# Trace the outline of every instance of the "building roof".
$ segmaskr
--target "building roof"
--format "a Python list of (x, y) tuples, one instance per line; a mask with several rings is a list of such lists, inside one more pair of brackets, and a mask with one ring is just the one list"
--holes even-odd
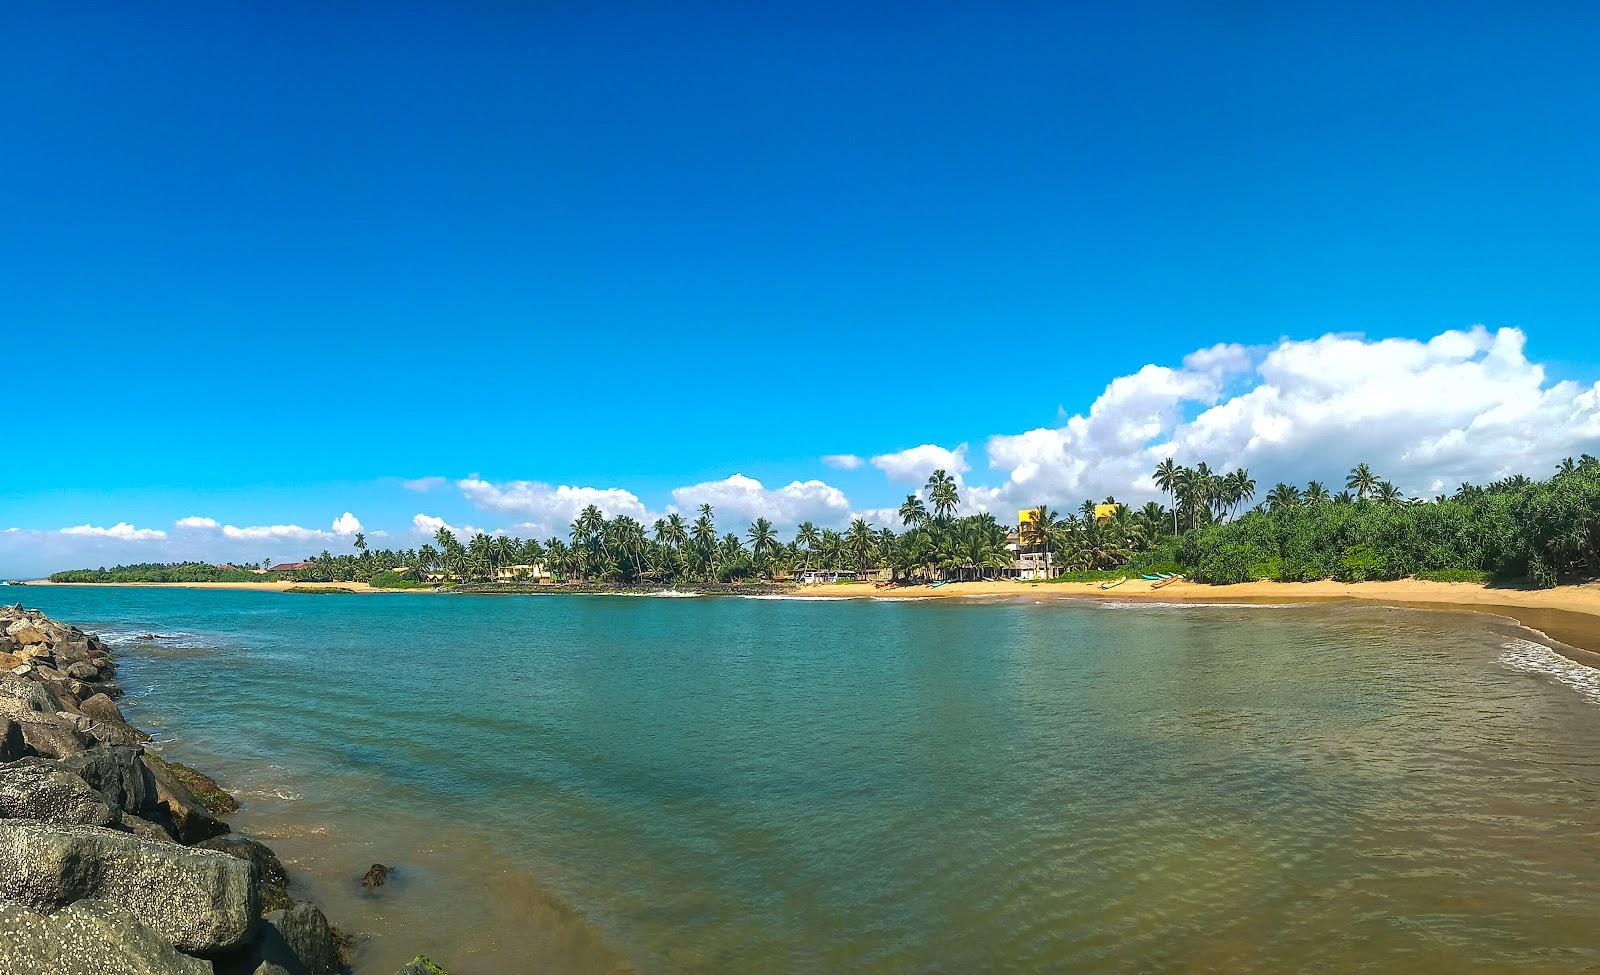
[(281, 563), (271, 567), (270, 571), (297, 571), (310, 568), (312, 564), (308, 561), (291, 562)]

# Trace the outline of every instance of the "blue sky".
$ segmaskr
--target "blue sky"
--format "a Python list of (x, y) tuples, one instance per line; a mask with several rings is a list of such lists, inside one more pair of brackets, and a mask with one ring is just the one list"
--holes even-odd
[[(0, 297), (15, 447), (0, 460), (0, 531), (0, 575), (103, 554), (43, 534), (127, 522), (176, 552), (178, 518), (326, 531), (341, 512), (406, 541), (417, 514), (488, 528), (546, 524), (564, 509), (510, 482), (628, 492), (647, 514), (667, 510), (679, 489), (745, 475), (769, 490), (819, 480), (784, 510), (837, 518), (895, 504), (915, 478), (910, 459), (839, 469), (822, 456), (888, 457), (926, 443), (963, 460), (976, 504), (1137, 495), (1150, 451), (1201, 451), (1275, 479), (1371, 451), (1420, 494), (1442, 478), (1490, 475), (1511, 461), (1535, 468), (1595, 440), (1588, 397), (1597, 375), (1600, 141), (1592, 66), (1600, 16), (1580, 6), (1285, 5), (658, 5), (366, 4), (335, 11), (302, 4), (82, 5), (0, 10), (1, 155)], [(1404, 400), (1340, 429), (1324, 407), (1376, 376), (1375, 390), (1474, 388), (1470, 401), (1432, 413)], [(1334, 335), (1360, 336), (1346, 373), (1278, 367)], [(1098, 431), (1072, 429), (1111, 388), (1154, 363), (1133, 406), (1105, 406)], [(1221, 344), (1239, 349), (1191, 369), (1184, 357)], [(131, 539), (108, 539), (107, 559), (140, 550)], [(451, 482), (425, 493), (401, 484), (425, 476)], [(289, 557), (311, 535), (262, 553)]]

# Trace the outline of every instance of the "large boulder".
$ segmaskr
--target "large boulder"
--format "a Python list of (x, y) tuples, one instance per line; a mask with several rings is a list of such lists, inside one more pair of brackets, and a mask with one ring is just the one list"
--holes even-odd
[(79, 706), (79, 711), (86, 716), (98, 721), (115, 722), (123, 724), (128, 722), (117, 704), (103, 693), (96, 693), (83, 700)]
[(70, 677), (82, 681), (90, 682), (98, 680), (100, 673), (99, 667), (87, 662), (76, 662), (66, 666), (65, 673)]
[(198, 849), (214, 850), (252, 862), (257, 868), (260, 886), (261, 909), (265, 913), (289, 907), (292, 903), (287, 893), (288, 876), (285, 869), (276, 854), (267, 846), (243, 835), (231, 833), (209, 839), (194, 845)]
[(311, 904), (300, 902), (285, 910), (273, 911), (264, 917), (258, 939), (244, 951), (216, 961), (217, 975), (336, 975), (342, 967), (331, 926), (321, 911)]
[(27, 754), (27, 746), (22, 734), (22, 729), (20, 724), (10, 718), (0, 717), (0, 762), (12, 762)]
[(92, 901), (80, 901), (47, 915), (17, 904), (0, 902), (0, 972), (13, 975), (213, 975), (211, 962), (180, 953), (157, 932), (134, 918)]
[(27, 646), (45, 644), (50, 641), (44, 628), (38, 623), (32, 620), (23, 619), (12, 623), (7, 629), (6, 633), (14, 641), (21, 646)]
[(34, 717), (23, 717), (18, 719), (25, 743), (37, 754), (49, 758), (63, 758), (84, 751), (90, 740), (71, 723), (53, 715), (39, 715)]
[(105, 828), (9, 820), (0, 822), (0, 898), (46, 912), (86, 900), (113, 903), (156, 931), (164, 939), (182, 951), (209, 955), (233, 950), (252, 938), (258, 917), (257, 884), (253, 864), (219, 853), (153, 842)]
[(59, 699), (44, 683), (8, 671), (0, 673), (0, 714), (15, 717), (31, 713), (53, 714), (62, 708)]
[(60, 767), (75, 774), (100, 794), (107, 804), (147, 820), (158, 821), (164, 816), (154, 775), (141, 758), (141, 748), (117, 745), (100, 745), (59, 761)]
[(35, 759), (24, 760), (0, 767), (0, 819), (22, 819), (95, 826), (111, 826), (120, 818), (96, 790), (78, 776), (51, 763)]
[(444, 971), (425, 956), (419, 954), (396, 974), (399, 975), (448, 975)]
[(214, 817), (173, 771), (173, 767), (151, 755), (152, 760), (147, 763), (155, 779), (158, 799), (170, 821), (173, 835), (183, 844), (192, 845), (230, 831), (228, 825)]

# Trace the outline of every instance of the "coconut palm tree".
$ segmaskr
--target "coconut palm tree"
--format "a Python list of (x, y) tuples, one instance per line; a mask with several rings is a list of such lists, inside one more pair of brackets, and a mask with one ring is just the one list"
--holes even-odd
[(1304, 501), (1308, 504), (1319, 504), (1327, 501), (1329, 496), (1325, 486), (1320, 481), (1312, 480), (1307, 485), (1304, 494)]
[(927, 520), (928, 512), (920, 496), (914, 493), (909, 494), (898, 510), (898, 515), (904, 526), (909, 527), (916, 527)]
[(1380, 480), (1367, 463), (1362, 462), (1352, 469), (1345, 482), (1345, 487), (1350, 490), (1355, 490), (1357, 499), (1364, 499), (1378, 487)]
[(778, 548), (778, 541), (772, 523), (764, 517), (759, 517), (751, 526), (747, 533), (751, 551), (758, 564), (762, 562), (771, 553)]
[(1402, 495), (1399, 489), (1391, 482), (1384, 480), (1377, 485), (1375, 497), (1379, 501), (1385, 503), (1394, 503), (1402, 499)]
[(1266, 499), (1269, 509), (1275, 511), (1282, 511), (1297, 506), (1300, 501), (1300, 495), (1298, 489), (1292, 485), (1280, 482), (1269, 493)]
[(943, 469), (937, 469), (929, 478), (925, 486), (929, 493), (929, 499), (932, 505), (935, 517), (942, 521), (948, 520), (958, 507), (959, 503), (958, 489), (954, 478)]
[(1177, 491), (1180, 481), (1179, 474), (1180, 468), (1176, 465), (1172, 457), (1168, 457), (1158, 464), (1154, 472), (1154, 479), (1157, 486), (1160, 490), (1167, 492), (1172, 503), (1173, 523), (1173, 533), (1177, 534), (1178, 528), (1177, 520), (1178, 514)]
[(863, 518), (858, 517), (853, 519), (845, 537), (845, 548), (854, 561), (856, 571), (864, 572), (866, 565), (873, 557), (875, 545), (875, 534), (872, 526)]

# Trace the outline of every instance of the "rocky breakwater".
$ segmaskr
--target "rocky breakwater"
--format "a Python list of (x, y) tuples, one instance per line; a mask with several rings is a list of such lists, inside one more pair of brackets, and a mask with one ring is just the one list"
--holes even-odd
[(189, 789), (196, 775), (144, 751), (147, 735), (127, 723), (119, 707), (113, 654), (98, 637), (18, 606), (0, 608), (0, 972), (4, 975), (328, 975), (347, 970), (337, 933), (316, 906), (291, 899), (284, 867), (268, 847), (235, 833)]

